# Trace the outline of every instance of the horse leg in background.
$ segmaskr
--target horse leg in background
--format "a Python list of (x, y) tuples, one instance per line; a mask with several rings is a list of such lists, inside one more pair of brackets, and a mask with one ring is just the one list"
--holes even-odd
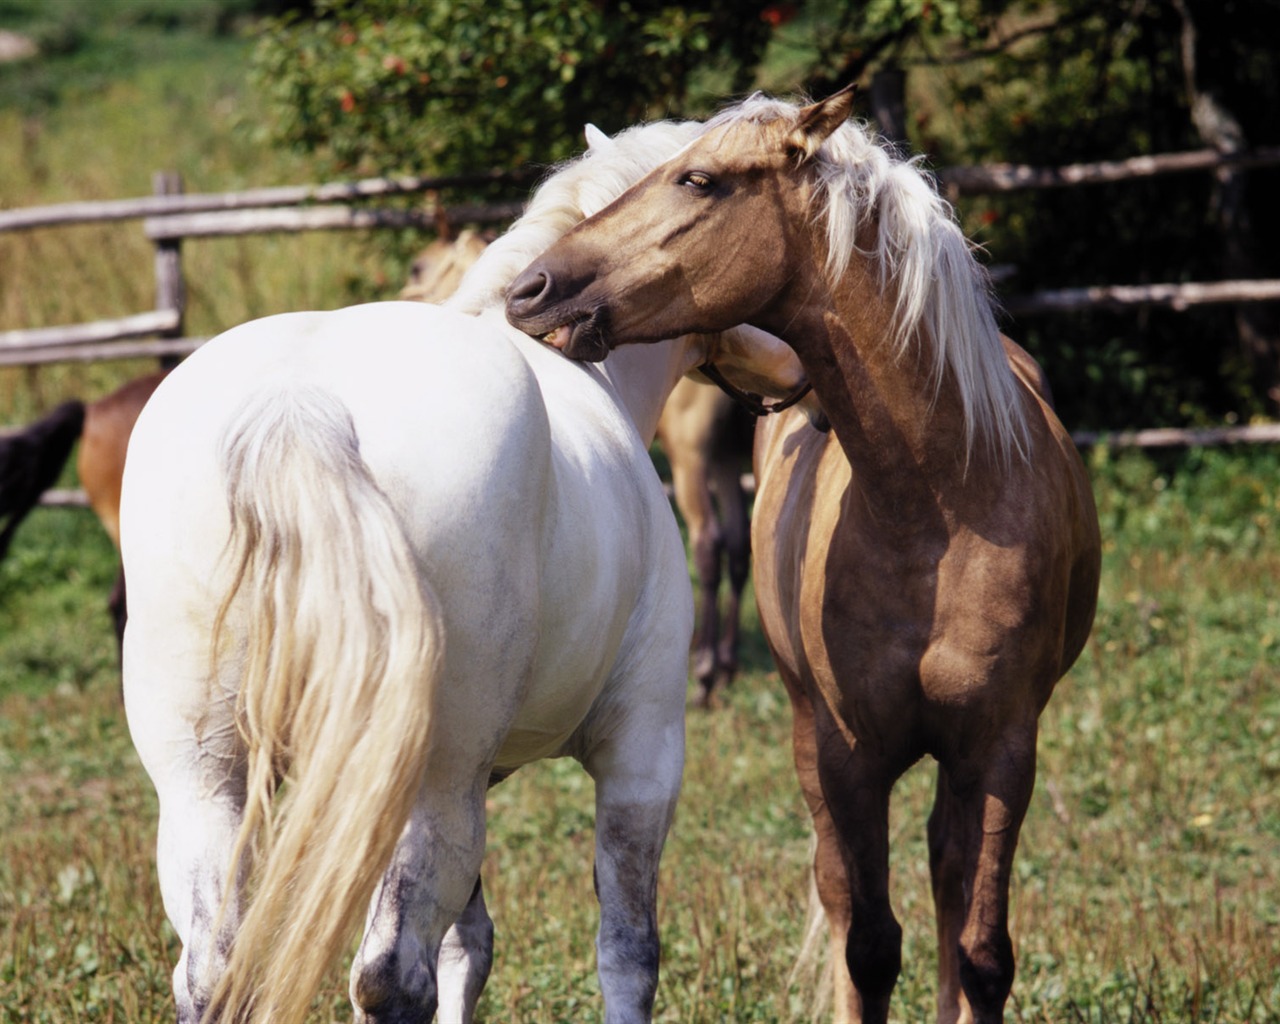
[(998, 1024), (1003, 1018), (1003, 1008), (1012, 986), (1015, 968), (1012, 944), (1008, 931), (1008, 894), (1012, 863), (1020, 829), (1034, 787), (1036, 736), (1034, 720), (1029, 729), (1012, 730), (990, 750), (979, 772), (965, 772), (966, 783), (961, 786), (956, 773), (940, 766), (934, 808), (929, 820), (928, 835), (939, 944), (938, 1017), (940, 1024)]
[(494, 928), (485, 903), (481, 879), (477, 878), (471, 898), (462, 914), (445, 935), (438, 958), (439, 1017), (441, 1021), (469, 1022), (473, 1019), (476, 1006), (492, 967)]
[(750, 527), (746, 495), (742, 487), (741, 477), (736, 460), (713, 459), (710, 468), (710, 487), (718, 506), (722, 543), (729, 579), (729, 591), (724, 609), (719, 639), (715, 654), (716, 659), (714, 688), (720, 690), (732, 684), (738, 668), (738, 651), (740, 632), (741, 600), (750, 572)]
[(699, 688), (694, 698), (695, 707), (710, 707), (717, 674), (717, 650), (719, 638), (718, 592), (720, 587), (722, 540), (709, 486), (705, 453), (695, 448), (664, 443), (671, 464), (673, 492), (676, 504), (686, 524), (694, 568), (697, 578), (697, 623), (694, 635), (693, 674)]
[(678, 701), (669, 701), (665, 720), (653, 718), (655, 704), (644, 704), (614, 726), (611, 734), (593, 747), (583, 763), (596, 785), (596, 836), (594, 878), (601, 916), (597, 940), (598, 973), (605, 1004), (605, 1024), (646, 1024), (651, 1020), (658, 979), (660, 948), (656, 912), (659, 861), (676, 806), (684, 760), (683, 694)]
[(125, 579), (123, 566), (119, 570), (108, 600), (108, 609), (113, 621), (118, 642), (118, 649), (123, 655), (123, 640), (125, 628), (127, 621), (127, 603)]

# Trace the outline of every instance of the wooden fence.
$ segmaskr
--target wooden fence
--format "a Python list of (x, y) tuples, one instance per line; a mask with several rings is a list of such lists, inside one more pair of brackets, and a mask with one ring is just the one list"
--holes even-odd
[[(418, 227), (432, 234), (469, 224), (496, 225), (511, 222), (524, 204), (518, 199), (484, 205), (442, 205), (437, 196), (445, 190), (482, 185), (508, 186), (524, 195), (534, 174), (496, 172), (462, 177), (403, 177), (207, 194), (185, 194), (176, 175), (157, 173), (152, 196), (0, 211), (0, 233), (78, 224), (142, 219), (145, 234), (155, 247), (157, 308), (126, 317), (75, 325), (0, 332), (0, 366), (145, 357), (174, 358), (191, 352), (206, 340), (184, 334), (185, 292), (181, 261), (181, 243), (190, 239), (259, 233)], [(946, 168), (937, 174), (942, 188), (951, 197), (1145, 179), (1157, 175), (1280, 164), (1280, 146), (1230, 154), (1204, 150), (1050, 168), (1002, 164)], [(1003, 306), (1014, 315), (1041, 314), (1100, 307), (1165, 306), (1178, 310), (1198, 305), (1280, 301), (1280, 280), (1251, 280), (1056, 289), (1003, 298)], [(1280, 441), (1280, 425), (1189, 431), (1139, 431), (1105, 436), (1108, 443), (1120, 446)], [(354, 205), (387, 197), (435, 193), (434, 210)], [(1096, 444), (1104, 436), (1082, 432), (1075, 437), (1079, 444)], [(53, 493), (48, 503), (75, 503), (74, 497)]]

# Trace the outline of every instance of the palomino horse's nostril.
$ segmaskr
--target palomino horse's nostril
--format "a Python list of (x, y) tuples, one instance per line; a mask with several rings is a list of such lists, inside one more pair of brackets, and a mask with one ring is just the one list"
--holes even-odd
[(542, 270), (530, 269), (521, 274), (511, 285), (507, 294), (507, 310), (509, 314), (520, 316), (534, 313), (552, 291), (552, 280), (549, 274)]

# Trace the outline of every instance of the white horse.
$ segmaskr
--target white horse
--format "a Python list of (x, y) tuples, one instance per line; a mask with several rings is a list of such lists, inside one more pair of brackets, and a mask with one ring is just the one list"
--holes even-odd
[(125, 698), (132, 737), (160, 796), (158, 864), (165, 909), (183, 944), (173, 981), (179, 1021), (298, 1021), (365, 911), (365, 928), (349, 981), (357, 1021), (470, 1019), (491, 965), (492, 930), (480, 886), (486, 787), (536, 758), (575, 756), (595, 780), (599, 974), (607, 1022), (648, 1020), (659, 969), (655, 904), (658, 864), (680, 783), (691, 590), (681, 539), (647, 452), (663, 402), (679, 377), (712, 357), (746, 387), (784, 393), (803, 378), (798, 362), (776, 339), (750, 329), (623, 350), (597, 366), (576, 363), (506, 324), (501, 307), (507, 283), (554, 239), (698, 134), (696, 123), (633, 128), (557, 172), (532, 199), (527, 213), (478, 263), (447, 308), (402, 301), (269, 317), (225, 332), (175, 370), (155, 394), (133, 430), (122, 499), (122, 548), (131, 593), (124, 649)]

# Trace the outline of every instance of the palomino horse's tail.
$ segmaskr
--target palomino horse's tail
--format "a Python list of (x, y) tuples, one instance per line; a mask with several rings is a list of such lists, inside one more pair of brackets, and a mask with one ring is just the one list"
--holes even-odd
[(54, 484), (83, 428), (85, 406), (79, 401), (73, 400), (61, 404), (46, 416), (16, 433), (0, 438), (0, 522), (4, 523), (0, 533), (0, 560), (4, 557), (18, 526), (39, 500), (42, 494)]
[(421, 575), (400, 521), (361, 457), (353, 419), (343, 403), (324, 391), (289, 388), (257, 396), (245, 406), (225, 436), (224, 459), (232, 532), (228, 552), (233, 584), (218, 614), (214, 643), (219, 658), (243, 658), (237, 711), (247, 756), (247, 801), (232, 871), (252, 878), (252, 896), (237, 923), (231, 901), (222, 910), (235, 933), (227, 969), (217, 987), (208, 1017), (292, 1024), (303, 1017), (328, 968), (344, 949), (392, 855), (422, 781), (426, 760), (433, 689), (442, 660), (443, 634), (439, 605)]
[[(807, 909), (801, 948), (788, 979), (788, 989), (802, 993), (800, 1007), (789, 1016), (793, 1022), (825, 1019), (829, 1016), (833, 999), (832, 965), (829, 954), (830, 947), (827, 916), (820, 898), (815, 875), (811, 867), (809, 874), (810, 885)], [(817, 849), (817, 833), (811, 831), (810, 860), (812, 865)]]

